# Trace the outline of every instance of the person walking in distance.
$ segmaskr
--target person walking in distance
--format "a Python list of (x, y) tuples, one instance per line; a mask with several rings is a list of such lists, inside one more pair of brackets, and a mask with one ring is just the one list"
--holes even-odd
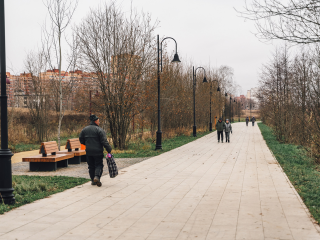
[(246, 120), (246, 126), (248, 126), (249, 121), (249, 117), (247, 115)]
[(223, 144), (223, 131), (225, 128), (225, 124), (222, 120), (222, 118), (219, 118), (218, 123), (217, 121), (216, 126), (218, 137), (218, 142), (220, 142), (220, 135), (221, 137), (221, 141)]
[(252, 124), (253, 127), (256, 120), (254, 116), (251, 118)]
[(103, 153), (104, 147), (108, 153), (111, 153), (112, 149), (107, 139), (105, 131), (99, 127), (100, 122), (98, 117), (95, 115), (91, 115), (89, 119), (91, 120), (90, 125), (85, 127), (81, 132), (79, 138), (81, 144), (86, 145), (86, 156), (89, 172), (90, 177), (92, 182), (91, 183), (92, 185), (96, 185), (100, 188), (102, 184), (100, 180), (103, 172), (103, 159), (104, 155)]
[(226, 142), (230, 142), (230, 131), (232, 134), (232, 128), (231, 124), (228, 119), (226, 119), (225, 128), (225, 130)]

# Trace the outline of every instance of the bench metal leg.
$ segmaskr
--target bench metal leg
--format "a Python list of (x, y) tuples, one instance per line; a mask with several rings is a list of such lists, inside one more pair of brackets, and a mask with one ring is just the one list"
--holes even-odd
[(74, 156), (74, 158), (68, 159), (68, 164), (80, 164), (81, 162), (81, 156)]
[(60, 161), (57, 162), (57, 167), (60, 168), (64, 167), (68, 167), (68, 159)]
[(29, 166), (30, 171), (56, 171), (57, 169), (57, 162), (31, 162), (30, 161)]
[(87, 162), (86, 155), (82, 155), (81, 158), (81, 162)]

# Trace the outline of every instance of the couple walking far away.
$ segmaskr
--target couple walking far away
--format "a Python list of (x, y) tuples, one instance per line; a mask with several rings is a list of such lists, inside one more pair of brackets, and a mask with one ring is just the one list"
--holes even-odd
[(226, 142), (230, 142), (230, 131), (232, 134), (232, 128), (231, 124), (228, 119), (226, 119), (226, 123), (222, 121), (222, 118), (219, 118), (218, 123), (217, 121), (216, 126), (218, 137), (218, 142), (220, 142), (220, 138), (221, 136), (221, 141), (223, 144), (223, 131), (225, 131)]
[[(111, 154), (112, 149), (107, 139), (105, 131), (99, 127), (100, 123), (99, 118), (95, 115), (90, 115), (90, 121), (91, 121), (90, 125), (84, 128), (81, 132), (79, 137), (80, 143), (86, 146), (86, 156), (89, 172), (90, 177), (92, 182), (91, 184), (100, 187), (102, 184), (100, 180), (103, 172), (103, 160), (104, 156), (103, 152), (104, 148), (108, 151), (107, 157), (107, 161), (109, 169), (110, 174), (110, 161), (111, 163), (111, 168), (116, 171), (117, 176), (117, 171), (116, 166), (114, 162), (113, 157)], [(109, 177), (114, 177), (111, 173)]]
[[(252, 125), (253, 127), (256, 120), (255, 117), (253, 116), (251, 119)], [(246, 126), (248, 126), (249, 121), (250, 121), (248, 116), (247, 118), (246, 116)]]

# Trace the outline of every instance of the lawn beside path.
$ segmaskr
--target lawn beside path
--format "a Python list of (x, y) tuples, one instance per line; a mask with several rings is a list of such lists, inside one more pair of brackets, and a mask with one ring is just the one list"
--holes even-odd
[(277, 141), (275, 135), (274, 136), (271, 128), (262, 123), (257, 123), (265, 140), (268, 146), (273, 153), (279, 163), (307, 207), (314, 218), (319, 224), (320, 220), (320, 169), (319, 165), (315, 163), (314, 159), (308, 157), (305, 150), (300, 146), (289, 144), (284, 144)]

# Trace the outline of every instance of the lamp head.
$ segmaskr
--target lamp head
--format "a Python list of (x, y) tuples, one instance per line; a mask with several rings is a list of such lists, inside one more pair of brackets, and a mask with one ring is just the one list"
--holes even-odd
[(229, 94), (225, 93), (225, 97), (229, 96), (227, 95)]
[(206, 80), (206, 76), (205, 78), (204, 76), (203, 83), (208, 83), (207, 78)]
[(236, 102), (235, 99), (234, 102)]
[(220, 92), (220, 89), (218, 85), (217, 92)]
[(176, 54), (175, 52), (174, 57), (172, 61), (173, 62), (181, 62), (177, 53)]

